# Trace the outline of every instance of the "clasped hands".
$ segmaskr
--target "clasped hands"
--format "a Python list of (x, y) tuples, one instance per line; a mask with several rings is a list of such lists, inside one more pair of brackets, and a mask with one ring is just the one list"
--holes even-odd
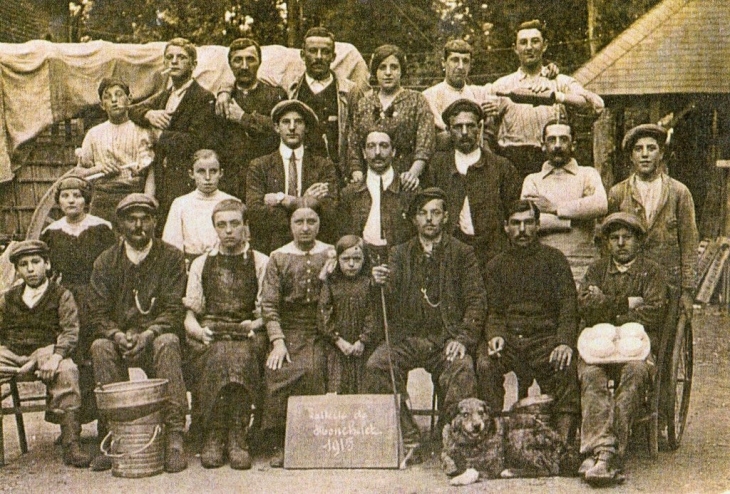
[(361, 357), (365, 349), (365, 345), (359, 340), (352, 344), (340, 336), (335, 343), (338, 348), (345, 356)]
[(154, 332), (148, 329), (140, 333), (135, 333), (131, 330), (126, 332), (119, 331), (114, 334), (114, 341), (123, 358), (126, 359), (133, 360), (139, 356), (149, 344), (151, 344), (155, 337)]

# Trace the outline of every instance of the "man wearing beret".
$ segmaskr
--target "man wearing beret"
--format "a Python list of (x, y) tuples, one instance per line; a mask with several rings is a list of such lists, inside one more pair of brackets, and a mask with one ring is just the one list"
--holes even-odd
[[(27, 240), (10, 246), (9, 259), (23, 283), (12, 287), (0, 297), (0, 366), (16, 370), (9, 375), (30, 373), (34, 371), (47, 387), (49, 409), (51, 414), (46, 417), (61, 425), (64, 464), (81, 468), (89, 466), (90, 458), (80, 447), (79, 438), (81, 427), (79, 414), (81, 405), (78, 368), (71, 358), (77, 344), (79, 332), (79, 321), (77, 307), (72, 292), (47, 278), (51, 268), (48, 245), (38, 240)], [(7, 376), (0, 372), (0, 382)]]
[(164, 219), (174, 199), (189, 192), (194, 188), (188, 174), (188, 167), (193, 153), (199, 149), (218, 149), (218, 144), (213, 94), (201, 87), (192, 75), (197, 63), (197, 49), (189, 40), (182, 38), (174, 38), (167, 43), (164, 50), (164, 68), (169, 76), (169, 82), (166, 88), (130, 108), (130, 118), (140, 126), (154, 130), (158, 137), (157, 143), (155, 147), (156, 159), (154, 163), (155, 183), (155, 196), (159, 202), (159, 217)]
[(375, 350), (366, 364), (365, 385), (366, 392), (379, 394), (392, 392), (389, 370), (389, 350), (394, 368), (397, 389), (402, 399), (400, 420), (404, 443), (407, 448), (416, 449), (420, 441), (419, 431), (406, 404), (408, 371), (422, 366), (430, 373), (439, 392), (441, 407), (440, 424), (448, 423), (456, 412), (459, 401), (476, 395), (476, 380), (470, 352), (474, 350), (484, 321), (486, 306), (486, 296), (476, 257), (472, 248), (447, 233), (446, 226), (450, 220), (446, 194), (439, 188), (428, 188), (417, 193), (409, 210), (409, 215), (418, 232), (414, 238), (391, 249), (387, 264), (374, 267), (372, 272), (375, 283), (384, 287), (388, 304), (387, 312), (391, 343), (391, 349), (384, 342)]
[(482, 274), (488, 261), (508, 246), (509, 242), (503, 228), (507, 207), (519, 197), (521, 183), (517, 171), (508, 160), (479, 145), (480, 128), (483, 121), (483, 113), (479, 104), (467, 99), (459, 99), (450, 104), (442, 114), (453, 148), (435, 154), (429, 167), (430, 183), (444, 190), (448, 199), (450, 221), (446, 227), (449, 233), (474, 248)]
[[(164, 414), (166, 430), (165, 471), (173, 474), (188, 467), (183, 448), (183, 435), (187, 410), (187, 401), (181, 366), (181, 350), (180, 339), (183, 335), (184, 308), (182, 301), (185, 291), (185, 264), (182, 252), (154, 237), (158, 208), (157, 200), (143, 194), (130, 194), (119, 203), (116, 212), (123, 237), (113, 246), (102, 253), (95, 262), (91, 278), (92, 298), (91, 324), (97, 336), (91, 347), (91, 352), (96, 382), (106, 384), (128, 380), (128, 367), (142, 367), (149, 377), (168, 379), (168, 400)], [(97, 456), (91, 468), (100, 470), (111, 467), (108, 456)]]
[(272, 153), (253, 160), (249, 167), (246, 184), (246, 204), (250, 212), (250, 226), (254, 243), (253, 248), (267, 254), (291, 241), (289, 221), (291, 212), (304, 201), (316, 201), (321, 211), (322, 237), (326, 243), (335, 243), (338, 227), (334, 209), (339, 196), (337, 176), (334, 165), (329, 159), (315, 155), (304, 144), (306, 134), (316, 127), (318, 119), (313, 110), (305, 104), (296, 100), (287, 100), (276, 104), (271, 114), (275, 129), (280, 139), (279, 148)]
[(671, 285), (681, 288), (681, 306), (686, 315), (691, 318), (694, 298), (695, 279), (697, 268), (698, 231), (696, 226), (694, 202), (691, 193), (684, 184), (668, 176), (664, 160), (668, 132), (658, 125), (644, 124), (633, 128), (626, 135), (622, 144), (623, 151), (629, 155), (634, 169), (629, 178), (613, 186), (609, 193), (608, 204), (609, 212), (621, 211), (631, 213), (643, 219), (648, 227), (643, 247), (644, 254), (664, 267), (667, 274), (667, 280)]
[(115, 220), (114, 211), (118, 202), (128, 194), (136, 192), (154, 193), (154, 174), (150, 168), (154, 158), (153, 148), (155, 137), (152, 131), (136, 124), (129, 119), (130, 89), (123, 80), (112, 78), (105, 78), (99, 83), (98, 92), (102, 109), (107, 113), (108, 120), (90, 129), (84, 138), (80, 152), (78, 166), (85, 168), (99, 167), (106, 175), (95, 181), (95, 192), (90, 211), (92, 215), (98, 216), (110, 222)]
[(221, 141), (220, 154), (226, 173), (221, 182), (221, 189), (238, 197), (245, 197), (245, 181), (249, 163), (253, 159), (273, 152), (277, 147), (279, 142), (278, 135), (274, 132), (271, 111), (276, 104), (288, 98), (282, 88), (273, 86), (257, 78), (257, 74), (262, 61), (261, 48), (255, 40), (248, 38), (239, 38), (232, 42), (228, 50), (228, 63), (235, 78), (235, 83), (230, 93), (230, 98), (227, 104), (221, 103), (216, 109), (226, 119), (221, 128), (225, 136)]
[[(587, 482), (594, 484), (613, 482), (625, 452), (632, 422), (640, 410), (646, 389), (656, 371), (655, 364), (666, 307), (667, 287), (662, 267), (643, 255), (641, 247), (646, 232), (643, 219), (630, 213), (618, 212), (610, 215), (604, 220), (601, 230), (610, 255), (591, 265), (581, 283), (578, 296), (579, 312), (587, 326), (603, 323), (618, 325), (633, 322), (642, 324), (651, 342), (651, 353), (647, 359), (627, 362), (623, 364), (592, 365), (578, 359), (578, 375), (581, 385), (582, 424), (581, 429), (581, 453), (587, 456), (580, 469)], [(608, 380), (615, 380), (616, 389), (613, 394), (609, 389)]]

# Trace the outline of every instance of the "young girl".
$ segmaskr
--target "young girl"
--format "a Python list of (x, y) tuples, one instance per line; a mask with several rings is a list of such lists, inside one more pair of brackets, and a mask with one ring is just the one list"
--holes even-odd
[(363, 240), (358, 236), (348, 235), (341, 238), (336, 245), (337, 262), (324, 284), (320, 293), (318, 317), (318, 330), (337, 348), (328, 353), (327, 362), (328, 382), (326, 391), (341, 394), (355, 394), (363, 392), (362, 383), (367, 359), (377, 344), (375, 328), (374, 305), (372, 300), (369, 268)]

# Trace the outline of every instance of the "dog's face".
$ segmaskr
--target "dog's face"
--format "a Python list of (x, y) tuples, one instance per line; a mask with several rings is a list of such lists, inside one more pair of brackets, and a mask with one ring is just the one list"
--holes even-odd
[(451, 422), (452, 431), (457, 433), (467, 440), (476, 440), (489, 435), (493, 424), (493, 418), (490, 409), (484, 401), (474, 398), (467, 398), (458, 403), (458, 412)]

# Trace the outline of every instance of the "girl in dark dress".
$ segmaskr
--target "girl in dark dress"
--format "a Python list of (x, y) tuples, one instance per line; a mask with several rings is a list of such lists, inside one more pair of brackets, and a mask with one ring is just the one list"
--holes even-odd
[(116, 238), (110, 223), (104, 219), (88, 214), (92, 196), (92, 185), (81, 177), (67, 177), (59, 182), (55, 194), (56, 203), (64, 214), (62, 218), (50, 224), (41, 234), (41, 239), (48, 245), (51, 264), (56, 281), (71, 291), (78, 307), (80, 324), (79, 339), (73, 359), (79, 367), (82, 398), (82, 423), (95, 419), (95, 399), (93, 394), (94, 380), (90, 363), (84, 364), (89, 360), (88, 351), (93, 339), (88, 324), (90, 286), (89, 284), (94, 262), (98, 256), (115, 242)]
[(374, 328), (374, 306), (372, 302), (370, 276), (363, 240), (359, 236), (348, 235), (341, 238), (336, 245), (337, 260), (333, 270), (326, 280), (320, 292), (318, 316), (318, 330), (333, 344), (327, 358), (327, 391), (342, 394), (355, 394), (363, 392), (362, 384), (367, 358), (377, 344)]

